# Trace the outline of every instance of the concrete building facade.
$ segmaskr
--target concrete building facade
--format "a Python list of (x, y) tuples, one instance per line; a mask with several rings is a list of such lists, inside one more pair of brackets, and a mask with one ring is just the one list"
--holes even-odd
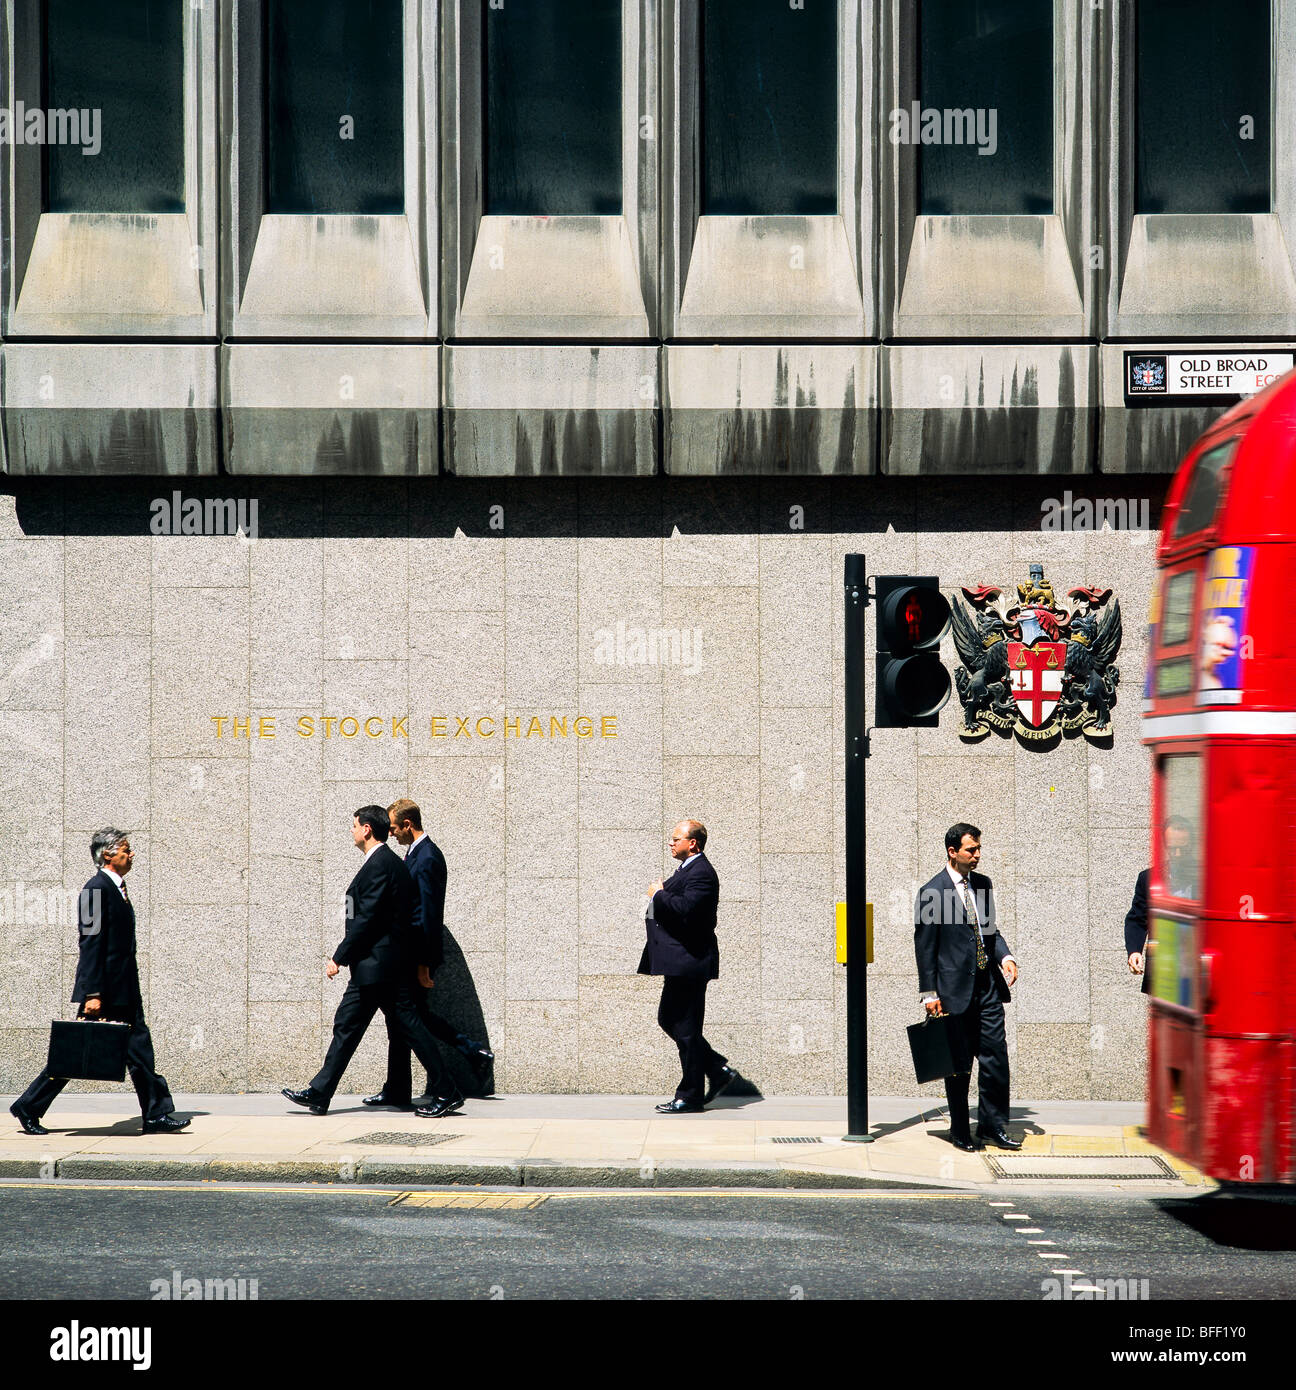
[[(1142, 1093), (1143, 1002), (1125, 968), (1120, 924), (1148, 844), (1148, 766), (1139, 738), (1139, 699), (1160, 500), (1183, 449), (1239, 393), (1296, 361), (1294, 0), (1234, 4), (1064, 0), (595, 0), (576, 8), (522, 0), (60, 4), (8, 0), (3, 9), (0, 331), (3, 590), (0, 1086), (26, 1085), (70, 989), (76, 941), (60, 904), (89, 875), (88, 835), (107, 822), (132, 832), (147, 1005), (163, 1069), (177, 1089), (259, 1089), (302, 1083), (319, 1062), (339, 987), (321, 978), (356, 855), (346, 829), (355, 806), (412, 795), (449, 860), (447, 1009), (490, 1034), (500, 1090), (666, 1091), (673, 1063), (638, 963), (644, 890), (665, 868), (664, 830), (685, 813), (705, 819), (722, 888), (722, 977), (708, 1001), (712, 1041), (768, 1093), (844, 1088), (844, 990), (832, 953), (833, 903), (843, 895), (842, 555), (865, 552), (871, 573), (937, 573), (943, 588), (1016, 587), (1039, 562), (1056, 590), (1111, 589), (1125, 616), (1112, 740), (961, 740), (956, 700), (934, 730), (879, 731), (870, 765), (869, 873), (877, 920), (869, 1051), (875, 1091), (912, 1088), (902, 1026), (917, 1017), (912, 892), (941, 863), (944, 826), (974, 820), (1022, 974), (1009, 1028), (1017, 1094), (1128, 1099)], [(383, 1047), (375, 1035), (355, 1062), (355, 1083), (376, 1085)]]

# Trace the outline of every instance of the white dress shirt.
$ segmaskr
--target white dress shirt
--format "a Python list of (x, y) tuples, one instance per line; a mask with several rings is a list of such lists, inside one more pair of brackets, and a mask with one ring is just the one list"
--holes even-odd
[[(656, 894), (649, 894), (645, 915), (646, 919), (655, 921), (653, 900)], [(701, 851), (697, 851), (692, 854), (687, 855), (683, 861), (678, 865), (680, 870), (695, 858), (700, 856)]]
[[(946, 870), (949, 877), (959, 895), (959, 902), (963, 903), (963, 892), (965, 887), (971, 893), (970, 877), (966, 879), (955, 870), (953, 866), (947, 863)], [(937, 991), (922, 991), (920, 995), (920, 1003), (939, 998)], [(984, 946), (986, 934), (978, 913), (973, 913), (977, 917), (976, 926)], [(1015, 963), (1015, 959), (1010, 955), (1005, 957), (1001, 964), (1011, 961)], [(987, 951), (987, 958), (992, 958), (991, 953)]]

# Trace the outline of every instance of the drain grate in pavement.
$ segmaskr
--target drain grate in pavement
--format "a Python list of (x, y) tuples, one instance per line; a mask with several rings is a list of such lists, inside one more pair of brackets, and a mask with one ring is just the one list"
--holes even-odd
[(345, 1142), (356, 1145), (389, 1146), (433, 1146), (464, 1137), (456, 1134), (423, 1131), (406, 1133), (402, 1132), (373, 1132)]
[(792, 1144), (818, 1144), (823, 1142), (821, 1137), (807, 1136), (776, 1136), (772, 1138), (771, 1142), (775, 1143)]
[(397, 1206), (433, 1208), (467, 1208), (497, 1210), (503, 1209), (530, 1210), (547, 1201), (547, 1195), (529, 1196), (513, 1196), (502, 1194), (461, 1195), (450, 1193), (422, 1192), (409, 1192), (400, 1194), (388, 1203), (388, 1208)]
[(1043, 1154), (993, 1155), (986, 1153), (981, 1156), (996, 1178), (1027, 1179), (1082, 1179), (1180, 1181), (1180, 1177), (1165, 1160), (1155, 1155), (1051, 1155)]

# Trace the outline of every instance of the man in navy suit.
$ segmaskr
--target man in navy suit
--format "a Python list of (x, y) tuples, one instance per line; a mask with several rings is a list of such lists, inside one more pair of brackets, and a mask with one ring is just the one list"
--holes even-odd
[[(979, 1095), (977, 1139), (1008, 1149), (1020, 1149), (1021, 1143), (1007, 1135), (1010, 1083), (1003, 1007), (1017, 978), (1017, 966), (997, 925), (991, 879), (977, 872), (981, 850), (981, 833), (975, 826), (959, 822), (946, 832), (947, 865), (919, 891), (915, 909), (915, 946), (921, 1000), (930, 1015), (951, 1014), (967, 1039), (970, 1055), (977, 1058)], [(946, 1077), (945, 1086), (951, 1121), (951, 1143), (966, 1152), (980, 1147), (971, 1137), (968, 1104), (970, 1073)]]
[[(447, 882), (447, 865), (442, 851), (423, 830), (420, 806), (408, 799), (399, 799), (387, 807), (392, 837), (406, 850), (404, 862), (414, 884), (413, 927), (416, 956), (416, 973), (412, 999), (431, 1035), (463, 1054), (473, 1065), (480, 1086), (486, 1085), (494, 1055), (486, 1043), (470, 1039), (430, 1008), (429, 993), (435, 986), (435, 975), (444, 958), (444, 906)], [(388, 1066), (383, 1088), (375, 1095), (364, 1098), (364, 1105), (409, 1108), (412, 1095), (411, 1048), (388, 1022)], [(433, 1077), (428, 1076), (428, 1092), (432, 1091)]]
[(414, 1005), (411, 982), (417, 950), (412, 931), (413, 886), (404, 862), (388, 847), (389, 823), (386, 811), (370, 804), (353, 814), (352, 838), (365, 860), (346, 891), (347, 924), (344, 938), (326, 964), (326, 975), (333, 979), (345, 965), (351, 969), (351, 979), (336, 1012), (332, 1040), (321, 1069), (305, 1089), (283, 1089), (284, 1097), (318, 1115), (326, 1114), (342, 1076), (376, 1012), (382, 1011), (389, 1027), (399, 1033), (427, 1068), (432, 1104), (417, 1112), (433, 1119), (455, 1112), (463, 1103), (443, 1067), (436, 1044)]
[[(1171, 815), (1163, 826), (1164, 861), (1166, 868), (1167, 890), (1173, 897), (1195, 898), (1196, 867), (1191, 857), (1192, 826), (1183, 815)], [(1142, 976), (1141, 992), (1150, 993), (1150, 975), (1146, 970), (1146, 942), (1149, 924), (1149, 889), (1150, 869), (1144, 869), (1137, 877), (1133, 898), (1124, 923), (1124, 931), (1128, 967), (1131, 973)]]
[(718, 946), (716, 932), (719, 880), (704, 852), (708, 831), (698, 820), (686, 819), (673, 828), (669, 841), (670, 853), (682, 864), (670, 878), (649, 888), (651, 900), (645, 922), (647, 939), (637, 973), (664, 976), (658, 1023), (677, 1045), (683, 1074), (673, 1100), (655, 1107), (662, 1114), (698, 1113), (734, 1082), (738, 1075), (708, 1043), (702, 1033), (707, 982), (718, 977)]
[[(144, 1018), (136, 959), (135, 914), (124, 879), (133, 865), (134, 854), (126, 834), (110, 826), (93, 834), (90, 849), (96, 872), (79, 894), (80, 953), (71, 1002), (79, 1004), (78, 1017), (131, 1024), (126, 1063), (140, 1103), (144, 1133), (167, 1133), (183, 1130), (191, 1122), (174, 1117), (174, 1105), (165, 1078), (157, 1073), (151, 1036)], [(68, 1081), (43, 1072), (10, 1109), (26, 1133), (38, 1136), (49, 1132), (39, 1123), (43, 1114)]]

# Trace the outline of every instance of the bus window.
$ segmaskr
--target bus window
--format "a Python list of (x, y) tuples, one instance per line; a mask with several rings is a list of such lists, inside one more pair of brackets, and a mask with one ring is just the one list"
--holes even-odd
[(1214, 520), (1224, 491), (1228, 468), (1236, 451), (1240, 437), (1234, 437), (1201, 455), (1194, 464), (1181, 501), (1173, 539), (1179, 540), (1205, 528)]
[[(1161, 834), (1156, 837), (1155, 875), (1170, 898), (1200, 900), (1203, 857), (1201, 842), (1202, 756), (1195, 754), (1161, 756), (1156, 765), (1160, 791)], [(1151, 995), (1182, 1008), (1196, 1009), (1197, 922), (1154, 910), (1149, 919)]]
[(1200, 754), (1177, 754), (1163, 757), (1160, 763), (1162, 782), (1162, 833), (1158, 850), (1158, 878), (1170, 896), (1191, 900), (1201, 898), (1201, 868), (1203, 861), (1201, 805), (1202, 787), (1202, 758)]
[(1161, 611), (1162, 619), (1161, 637), (1164, 647), (1180, 646), (1189, 639), (1193, 611), (1196, 570), (1187, 570), (1171, 576), (1166, 579), (1164, 598)]

